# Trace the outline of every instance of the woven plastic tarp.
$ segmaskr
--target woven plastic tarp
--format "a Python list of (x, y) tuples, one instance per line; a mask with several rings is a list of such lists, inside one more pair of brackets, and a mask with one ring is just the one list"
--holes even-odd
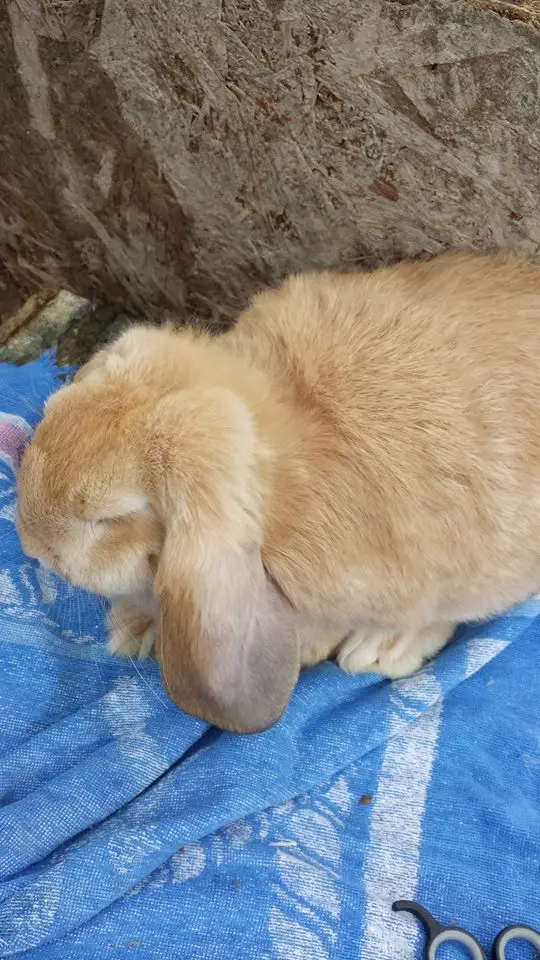
[(491, 623), (461, 630), (455, 642), (417, 677), (391, 684), (375, 676), (349, 677), (328, 663), (302, 675), (287, 713), (273, 729), (256, 736), (243, 737), (220, 733), (183, 714), (166, 700), (155, 663), (114, 661), (104, 648), (103, 603), (61, 584), (22, 555), (14, 526), (16, 461), (48, 394), (57, 387), (54, 361), (47, 357), (23, 368), (0, 366), (0, 958), (25, 953), (32, 960), (108, 957), (205, 960), (406, 960), (422, 956), (422, 933), (411, 918), (391, 913), (394, 898), (416, 898), (445, 922), (460, 922), (489, 947), (500, 928), (515, 921), (540, 925), (540, 601), (534, 600)]

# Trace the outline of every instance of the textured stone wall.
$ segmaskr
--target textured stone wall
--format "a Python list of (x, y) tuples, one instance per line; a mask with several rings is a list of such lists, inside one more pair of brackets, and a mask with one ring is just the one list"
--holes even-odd
[[(255, 288), (294, 269), (332, 265), (370, 265), (404, 256), (427, 255), (453, 245), (486, 248), (505, 244), (536, 253), (540, 239), (539, 89), (540, 39), (534, 27), (458, 0), (9, 0), (0, 7), (0, 310), (9, 314), (38, 286), (53, 279), (83, 295), (98, 295), (135, 312), (173, 311), (227, 323)], [(498, 8), (521, 8), (492, 0)]]

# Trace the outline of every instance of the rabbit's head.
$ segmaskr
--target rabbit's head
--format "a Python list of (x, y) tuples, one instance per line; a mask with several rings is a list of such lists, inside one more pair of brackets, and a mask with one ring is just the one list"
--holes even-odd
[[(298, 673), (299, 652), (293, 626), (294, 611), (264, 569), (261, 554), (264, 520), (265, 446), (259, 443), (254, 419), (244, 399), (226, 385), (229, 376), (218, 377), (220, 360), (209, 340), (142, 329), (131, 331), (83, 368), (74, 382), (51, 397), (43, 420), (23, 456), (18, 479), (18, 529), (24, 551), (72, 583), (111, 598), (153, 589), (160, 608), (156, 650), (168, 693), (184, 709), (229, 730), (250, 731), (268, 726), (283, 712)], [(214, 368), (214, 384), (207, 382)]]

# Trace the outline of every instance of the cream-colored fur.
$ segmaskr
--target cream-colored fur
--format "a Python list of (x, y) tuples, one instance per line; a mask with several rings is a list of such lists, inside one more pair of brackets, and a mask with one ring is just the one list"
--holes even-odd
[(23, 459), (19, 480), (19, 529), (24, 549), (76, 583), (116, 599), (118, 618), (127, 626), (112, 639), (115, 652), (133, 653), (149, 641), (148, 625), (125, 597), (153, 593), (157, 609), (156, 648), (168, 691), (183, 707), (231, 729), (258, 729), (274, 721), (286, 704), (299, 667), (334, 654), (344, 670), (377, 670), (395, 677), (414, 671), (448, 641), (457, 622), (488, 617), (540, 589), (540, 268), (512, 255), (453, 254), (420, 263), (348, 275), (328, 273), (299, 275), (255, 298), (231, 331), (218, 338), (166, 329), (134, 328), (84, 366), (74, 384), (56, 393)]

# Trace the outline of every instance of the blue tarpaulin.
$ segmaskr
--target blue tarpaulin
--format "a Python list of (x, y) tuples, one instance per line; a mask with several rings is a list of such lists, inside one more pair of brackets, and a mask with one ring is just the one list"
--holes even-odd
[(156, 663), (115, 660), (106, 652), (102, 602), (64, 585), (22, 555), (14, 525), (17, 457), (40, 415), (44, 399), (57, 385), (53, 359), (47, 357), (24, 367), (0, 366), (0, 958), (24, 953), (31, 960), (86, 958), (229, 960), (407, 960), (422, 956), (423, 935), (412, 918), (390, 911), (394, 898), (416, 898), (444, 922), (457, 922), (478, 936), (487, 951), (500, 928), (517, 921), (540, 926), (540, 600), (534, 599), (494, 622), (461, 629), (455, 642), (416, 677), (391, 684), (375, 676), (347, 677), (329, 662), (303, 674), (287, 711), (275, 728), (253, 737), (221, 733), (177, 710), (164, 695)]

